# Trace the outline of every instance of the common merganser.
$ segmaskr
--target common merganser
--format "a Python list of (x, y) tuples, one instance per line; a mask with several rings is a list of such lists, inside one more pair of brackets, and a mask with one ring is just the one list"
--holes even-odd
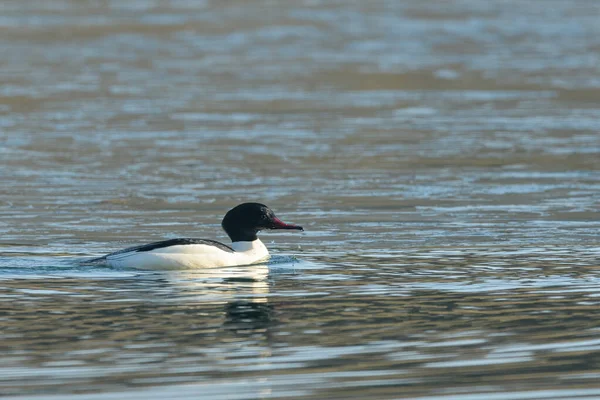
[(267, 249), (257, 236), (258, 232), (264, 229), (303, 230), (301, 226), (285, 223), (275, 216), (274, 212), (265, 205), (258, 203), (244, 203), (228, 211), (222, 221), (222, 227), (232, 241), (231, 247), (217, 241), (205, 239), (182, 238), (166, 240), (127, 248), (87, 262), (104, 262), (111, 267), (130, 267), (148, 269), (190, 268), (217, 267), (247, 265), (263, 261), (269, 258), (269, 253)]

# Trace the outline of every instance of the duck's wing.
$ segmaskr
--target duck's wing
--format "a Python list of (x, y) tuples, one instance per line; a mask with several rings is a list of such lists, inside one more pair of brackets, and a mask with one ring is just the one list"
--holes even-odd
[(172, 239), (145, 244), (126, 248), (106, 255), (101, 257), (85, 261), (85, 263), (92, 263), (105, 261), (109, 257), (118, 256), (122, 256), (128, 253), (132, 253), (147, 252), (163, 248), (167, 248), (172, 246), (189, 245), (199, 245), (197, 244), (212, 246), (219, 248), (219, 249), (227, 252), (234, 253), (234, 249), (220, 242), (208, 239), (182, 238), (178, 238), (176, 239)]

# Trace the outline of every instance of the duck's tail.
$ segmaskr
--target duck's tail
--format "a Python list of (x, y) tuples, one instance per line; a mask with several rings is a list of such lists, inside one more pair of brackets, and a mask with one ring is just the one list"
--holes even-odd
[(102, 257), (90, 259), (88, 260), (84, 260), (80, 262), (81, 265), (85, 265), (102, 264), (106, 263), (106, 256), (102, 256)]

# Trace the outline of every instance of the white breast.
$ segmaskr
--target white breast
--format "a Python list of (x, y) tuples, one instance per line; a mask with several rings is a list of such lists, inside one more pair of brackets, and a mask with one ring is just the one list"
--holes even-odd
[(125, 267), (147, 269), (175, 269), (220, 267), (252, 264), (268, 259), (269, 255), (268, 251), (260, 239), (250, 242), (236, 242), (232, 244), (233, 252), (229, 252), (215, 246), (203, 244), (190, 244), (170, 246), (147, 251), (120, 253), (107, 256), (106, 260), (108, 265), (115, 267)]

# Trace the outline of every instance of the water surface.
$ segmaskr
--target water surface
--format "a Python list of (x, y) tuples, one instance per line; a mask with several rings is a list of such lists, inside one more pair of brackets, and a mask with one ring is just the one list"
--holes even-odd
[[(405, 2), (131, 1), (91, 2), (50, 0), (41, 2), (0, 1), (0, 174), (0, 197), (0, 394), (14, 399), (234, 399), (413, 398), (437, 400), (597, 398), (600, 394), (599, 260), (600, 126), (600, 7), (595, 1), (483, 2), (469, 0)], [(304, 225), (305, 233), (266, 233), (261, 236), (275, 257), (267, 264), (219, 269), (158, 272), (79, 265), (80, 260), (136, 244), (176, 237), (201, 237), (227, 241), (219, 225), (226, 210), (246, 200), (269, 204), (283, 220)]]

